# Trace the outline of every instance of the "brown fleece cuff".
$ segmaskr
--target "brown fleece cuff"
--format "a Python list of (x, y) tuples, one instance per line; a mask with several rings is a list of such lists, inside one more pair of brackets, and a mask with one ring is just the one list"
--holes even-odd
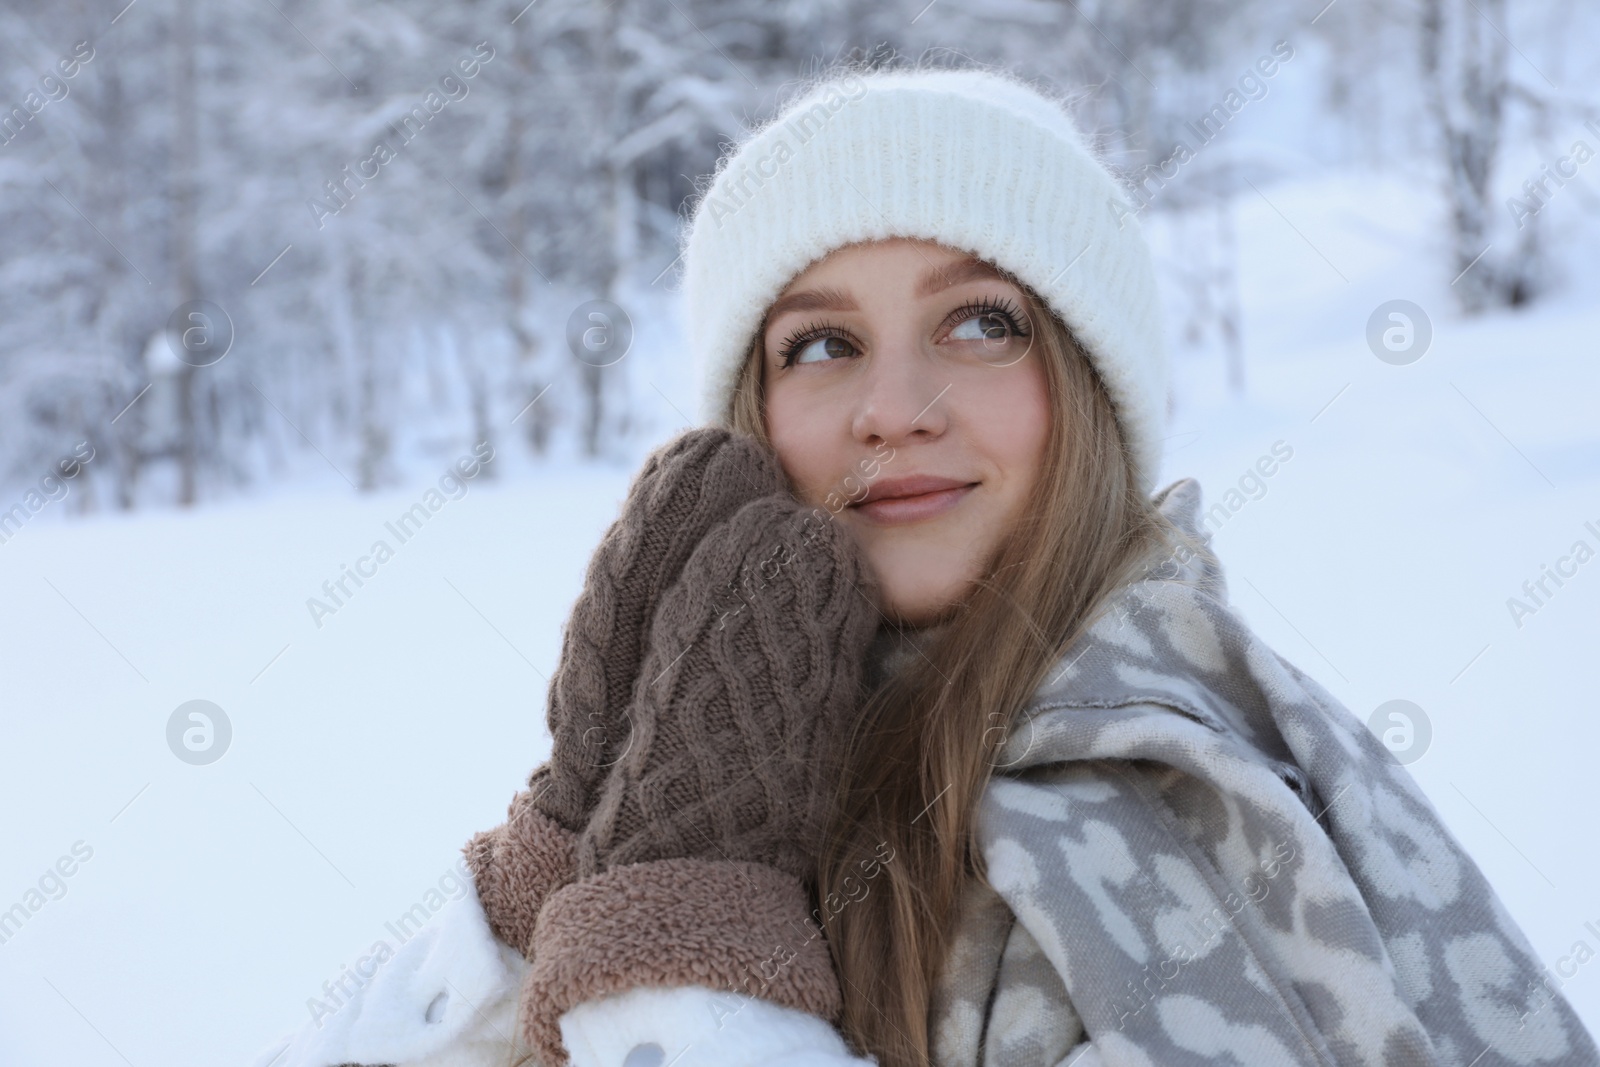
[(491, 930), (501, 940), (528, 957), (539, 912), (549, 894), (574, 879), (577, 836), (534, 807), (532, 790), (524, 790), (514, 797), (508, 809), (508, 822), (474, 835), (463, 849)]
[(636, 987), (697, 985), (731, 993), (729, 1012), (753, 996), (836, 1021), (842, 1008), (841, 992), (828, 947), (809, 912), (809, 899), (799, 879), (774, 867), (745, 861), (713, 861), (677, 858), (620, 866), (554, 891), (539, 917), (529, 971), (524, 978), (518, 1024), (523, 1038), (547, 1067), (560, 1067), (568, 1062), (559, 1027), (559, 1017), (578, 1004)]

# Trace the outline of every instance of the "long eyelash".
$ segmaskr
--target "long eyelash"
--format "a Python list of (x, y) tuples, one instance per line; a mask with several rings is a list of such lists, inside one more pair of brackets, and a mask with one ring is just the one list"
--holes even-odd
[[(1005, 319), (1013, 334), (1019, 337), (1029, 337), (1029, 331), (1026, 327), (1027, 320), (1015, 302), (1003, 296), (994, 295), (981, 298), (953, 310), (945, 319), (945, 323), (960, 322), (974, 315), (986, 313), (996, 314)], [(785, 368), (791, 366), (800, 351), (811, 342), (826, 336), (838, 336), (854, 344), (842, 328), (828, 323), (813, 322), (807, 324), (788, 336), (779, 346), (780, 365)]]
[(1026, 326), (1027, 319), (1014, 302), (1004, 296), (987, 296), (952, 311), (946, 319), (946, 323), (959, 323), (976, 314), (995, 313), (1006, 320), (1011, 331), (1018, 337), (1027, 337), (1029, 332)]
[(788, 367), (792, 365), (800, 350), (813, 341), (826, 336), (839, 336), (848, 341), (851, 340), (840, 327), (825, 323), (810, 323), (790, 335), (782, 343), (778, 349), (782, 367)]

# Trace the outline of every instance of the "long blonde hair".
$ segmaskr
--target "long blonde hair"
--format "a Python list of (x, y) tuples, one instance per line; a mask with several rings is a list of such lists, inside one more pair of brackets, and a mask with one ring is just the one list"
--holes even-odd
[[(1025, 357), (1043, 359), (1053, 415), (1049, 445), (1030, 508), (920, 658), (886, 680), (864, 704), (850, 743), (815, 890), (817, 901), (847, 901), (842, 907), (818, 908), (845, 995), (842, 1031), (858, 1050), (875, 1056), (883, 1067), (927, 1067), (930, 1005), (963, 889), (971, 879), (987, 879), (972, 841), (975, 809), (993, 770), (995, 753), (1016, 715), (1112, 590), (1135, 577), (1155, 549), (1194, 542), (1160, 513), (1139, 487), (1105, 387), (1070, 330), (1027, 286), (1011, 278), (1026, 295), (1034, 342)], [(733, 427), (767, 442), (763, 399), (764, 327), (745, 355), (732, 402)], [(860, 871), (875, 871), (867, 893), (859, 896)]]

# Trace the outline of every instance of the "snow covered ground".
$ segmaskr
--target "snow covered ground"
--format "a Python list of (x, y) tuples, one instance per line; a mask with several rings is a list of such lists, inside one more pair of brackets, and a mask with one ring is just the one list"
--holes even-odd
[[(0, 670), (5, 730), (0, 755), (0, 909), (39, 889), (42, 903), (0, 947), (0, 1064), (246, 1065), (265, 1043), (309, 1018), (307, 1004), (407, 911), (450, 892), (460, 845), (497, 821), (530, 769), (549, 754), (542, 699), (587, 557), (625, 492), (630, 469), (580, 469), (440, 486), (444, 465), (404, 490), (366, 498), (305, 492), (195, 511), (31, 523), (0, 548)], [(1441, 231), (1431, 197), (1402, 181), (1351, 175), (1266, 188), (1238, 204), (1249, 390), (1242, 401), (1227, 396), (1219, 359), (1180, 355), (1164, 478), (1199, 477), (1209, 502), (1238, 486), (1245, 501), (1215, 532), (1236, 605), (1276, 648), (1323, 682), (1362, 718), (1393, 698), (1422, 707), (1433, 737), (1411, 769), (1505, 900), (1590, 1027), (1600, 1034), (1600, 970), (1576, 962), (1576, 942), (1600, 950), (1600, 847), (1591, 795), (1600, 743), (1595, 667), (1600, 621), (1600, 558), (1588, 559), (1519, 621), (1506, 605), (1582, 540), (1600, 550), (1600, 363), (1594, 353), (1600, 310), (1574, 298), (1465, 325), (1456, 320), (1430, 235)], [(1425, 309), (1435, 330), (1427, 355), (1407, 366), (1380, 362), (1366, 344), (1367, 319), (1382, 302), (1405, 298)], [(188, 700), (213, 701), (232, 727), (222, 759), (192, 766), (168, 748), (169, 718)], [(338, 606), (322, 590), (382, 538), (394, 549)], [(403, 542), (387, 528), (433, 487), (444, 504)], [(1249, 472), (1280, 441), (1293, 454), (1258, 484)], [(692, 398), (691, 382), (675, 381), (663, 391)]]

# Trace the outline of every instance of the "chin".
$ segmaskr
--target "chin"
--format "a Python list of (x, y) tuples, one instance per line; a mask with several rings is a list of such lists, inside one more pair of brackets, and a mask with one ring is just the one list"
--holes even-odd
[(928, 570), (919, 570), (902, 562), (898, 568), (887, 563), (878, 570), (880, 585), (880, 603), (885, 615), (898, 626), (922, 627), (937, 624), (947, 618), (958, 605), (969, 588), (969, 583), (958, 576), (944, 582), (932, 583), (927, 579)]

